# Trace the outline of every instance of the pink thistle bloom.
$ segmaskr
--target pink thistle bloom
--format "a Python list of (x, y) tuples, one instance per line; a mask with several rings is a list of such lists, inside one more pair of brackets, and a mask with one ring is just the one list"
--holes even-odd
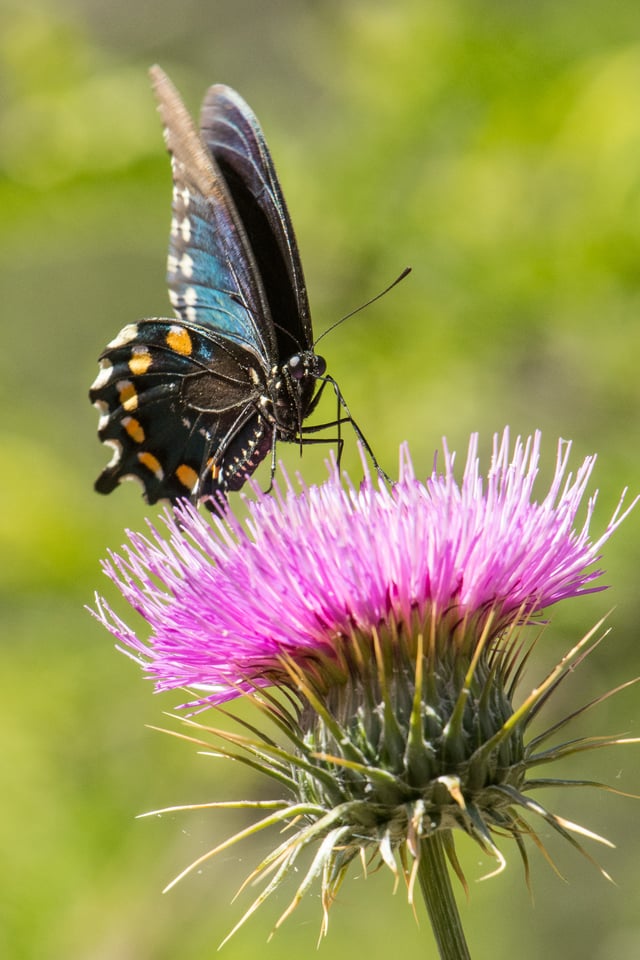
[(163, 690), (182, 686), (197, 690), (199, 705), (216, 705), (243, 694), (280, 734), (276, 740), (258, 724), (238, 718), (241, 736), (188, 720), (189, 740), (261, 771), (287, 794), (278, 801), (228, 801), (204, 806), (252, 808), (262, 818), (199, 857), (180, 877), (211, 857), (263, 829), (278, 828), (278, 842), (249, 876), (264, 885), (236, 929), (286, 880), (298, 872), (301, 852), (315, 853), (278, 925), (291, 913), (315, 880), (320, 884), (324, 934), (330, 909), (351, 863), (358, 858), (372, 868), (383, 864), (406, 879), (409, 901), (419, 881), (442, 958), (467, 957), (444, 856), (465, 884), (453, 837), (461, 830), (504, 867), (506, 862), (496, 839), (513, 838), (528, 876), (527, 838), (551, 858), (531, 819), (538, 819), (594, 863), (575, 835), (608, 844), (607, 840), (547, 809), (531, 792), (543, 787), (607, 786), (591, 780), (539, 777), (538, 769), (576, 753), (629, 742), (619, 737), (578, 737), (557, 744), (557, 733), (594, 704), (589, 703), (532, 737), (528, 731), (550, 696), (597, 643), (588, 632), (528, 694), (515, 699), (530, 650), (519, 630), (557, 601), (601, 589), (597, 564), (602, 546), (627, 515), (622, 499), (602, 534), (591, 536), (595, 494), (584, 500), (596, 458), (588, 457), (574, 475), (568, 471), (570, 444), (559, 441), (554, 477), (541, 499), (534, 494), (540, 455), (540, 435), (510, 445), (508, 431), (495, 439), (487, 477), (480, 475), (477, 436), (472, 436), (461, 481), (454, 477), (454, 456), (444, 443), (443, 462), (424, 483), (416, 479), (406, 446), (401, 449), (399, 480), (390, 490), (366, 477), (359, 489), (342, 480), (335, 466), (323, 485), (296, 488), (289, 480), (271, 497), (257, 492), (242, 523), (229, 514), (206, 520), (187, 502), (164, 515), (166, 533), (129, 534), (129, 545), (105, 563), (105, 571), (148, 625), (148, 637), (142, 639), (98, 597), (96, 615)]
[(290, 481), (272, 497), (257, 492), (244, 525), (232, 517), (205, 519), (187, 502), (164, 516), (168, 537), (150, 525), (150, 537), (129, 532), (129, 545), (106, 561), (103, 568), (135, 610), (149, 623), (150, 636), (143, 640), (117, 616), (103, 598), (97, 599), (97, 617), (155, 680), (157, 690), (189, 686), (207, 694), (197, 702), (220, 703), (257, 686), (291, 682), (283, 657), (304, 666), (321, 664), (326, 684), (344, 678), (344, 653), (354, 634), (369, 636), (383, 624), (413, 633), (416, 622), (439, 633), (445, 628), (450, 643), (461, 643), (460, 631), (479, 638), (488, 623), (492, 637), (531, 618), (559, 600), (605, 588), (595, 582), (602, 572), (594, 567), (602, 547), (632, 507), (622, 510), (622, 499), (602, 534), (592, 539), (590, 531), (595, 495), (587, 499), (585, 519), (575, 526), (596, 457), (586, 458), (575, 474), (568, 472), (570, 443), (559, 441), (554, 477), (544, 498), (535, 500), (533, 490), (539, 467), (540, 435), (516, 442), (512, 453), (508, 432), (494, 438), (491, 462), (486, 478), (480, 475), (477, 435), (472, 436), (461, 483), (454, 476), (455, 455), (444, 445), (443, 462), (424, 483), (416, 479), (407, 447), (401, 449), (399, 480), (390, 490), (366, 477), (359, 488), (343, 483), (335, 467), (324, 484), (296, 490)]

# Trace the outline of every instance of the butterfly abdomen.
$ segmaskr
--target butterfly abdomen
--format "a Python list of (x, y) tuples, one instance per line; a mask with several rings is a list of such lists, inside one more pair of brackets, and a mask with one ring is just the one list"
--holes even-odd
[[(273, 426), (261, 416), (255, 416), (235, 436), (221, 461), (220, 474), (217, 485), (224, 491), (235, 491), (240, 489), (246, 481), (247, 476), (251, 475), (270, 452), (273, 445)], [(209, 493), (206, 479), (202, 489), (203, 496)]]

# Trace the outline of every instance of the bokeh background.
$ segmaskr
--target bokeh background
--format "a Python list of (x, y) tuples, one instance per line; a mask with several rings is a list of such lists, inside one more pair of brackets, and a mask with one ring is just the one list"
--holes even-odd
[[(0, 955), (9, 958), (156, 960), (210, 957), (248, 901), (230, 905), (232, 895), (263, 849), (258, 841), (215, 861), (163, 897), (160, 890), (184, 865), (244, 823), (241, 814), (187, 814), (135, 821), (135, 814), (171, 803), (269, 795), (269, 786), (146, 727), (180, 702), (179, 695), (157, 697), (83, 608), (103, 582), (98, 559), (149, 514), (134, 484), (100, 499), (91, 485), (108, 456), (95, 437), (97, 415), (86, 400), (100, 350), (122, 325), (139, 317), (168, 314), (164, 272), (169, 220), (170, 173), (146, 70), (156, 60), (171, 74), (195, 114), (207, 85), (220, 80), (237, 87), (262, 119), (297, 230), (318, 332), (380, 290), (409, 263), (414, 273), (393, 292), (331, 333), (321, 349), (380, 459), (393, 473), (399, 440), (409, 439), (418, 470), (426, 475), (443, 434), (462, 456), (471, 431), (480, 430), (486, 451), (492, 434), (508, 423), (514, 434), (541, 428), (550, 469), (558, 436), (574, 439), (574, 461), (598, 451), (596, 533), (604, 527), (624, 486), (640, 491), (640, 23), (637, 2), (461, 0), (180, 1), (0, 0), (0, 308), (2, 312), (0, 481), (1, 621)], [(614, 886), (539, 824), (567, 884), (532, 850), (534, 902), (526, 892), (514, 848), (502, 876), (476, 883), (494, 865), (462, 840), (461, 851), (471, 882), (471, 901), (460, 906), (474, 958), (631, 958), (640, 951), (638, 802), (593, 791), (541, 797), (566, 816), (612, 838), (617, 850), (589, 847), (619, 884)], [(639, 510), (604, 551), (609, 591), (572, 603), (555, 613), (528, 674), (530, 684), (610, 607), (611, 634), (558, 696), (557, 715), (639, 673)], [(355, 869), (333, 911), (326, 957), (434, 956), (428, 926), (418, 904), (419, 927), (387, 874), (362, 879)], [(225, 958), (310, 956), (315, 950), (321, 907), (313, 894), (266, 947), (266, 934), (288, 900), (285, 893), (225, 946)], [(608, 780), (621, 790), (640, 792), (637, 747), (576, 759), (566, 774)], [(640, 734), (637, 691), (632, 687), (587, 716), (579, 732)], [(325, 448), (309, 448), (302, 464), (308, 481), (324, 477)], [(349, 436), (344, 464), (357, 473), (356, 445)], [(291, 470), (299, 466), (296, 450), (279, 450)]]

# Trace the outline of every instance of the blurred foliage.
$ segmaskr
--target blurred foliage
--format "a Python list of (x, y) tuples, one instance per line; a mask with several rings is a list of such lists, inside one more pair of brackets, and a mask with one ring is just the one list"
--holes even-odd
[[(171, 177), (145, 69), (156, 60), (172, 75), (194, 112), (208, 83), (221, 80), (236, 86), (255, 108), (268, 135), (302, 247), (317, 333), (385, 286), (408, 263), (414, 271), (396, 290), (331, 333), (321, 348), (381, 461), (393, 472), (399, 440), (409, 439), (419, 471), (428, 471), (442, 434), (463, 454), (469, 432), (478, 429), (486, 441), (507, 422), (515, 433), (542, 427), (550, 468), (558, 436), (574, 438), (576, 459), (598, 450), (596, 531), (605, 524), (624, 485), (640, 489), (639, 409), (640, 303), (640, 28), (635, 0), (527, 3), (498, 0), (278, 3), (243, 0), (123, 3), (92, 0), (0, 0), (0, 256), (4, 345), (0, 353), (1, 453), (2, 750), (5, 770), (0, 842), (0, 955), (13, 958), (156, 960), (210, 956), (241, 910), (229, 907), (231, 896), (260, 853), (249, 844), (244, 864), (232, 853), (162, 898), (159, 890), (182, 866), (231, 831), (240, 816), (197, 814), (134, 822), (134, 814), (169, 803), (261, 795), (265, 785), (195, 755), (184, 745), (144, 729), (177, 699), (156, 697), (83, 609), (101, 583), (98, 559), (149, 513), (133, 484), (102, 500), (90, 488), (107, 455), (95, 437), (96, 416), (85, 398), (99, 351), (126, 321), (168, 312), (164, 275)], [(612, 838), (621, 849), (597, 853), (620, 886), (609, 885), (561, 848), (556, 853), (568, 887), (533, 853), (534, 912), (513, 860), (502, 877), (474, 886), (463, 915), (474, 957), (631, 957), (638, 953), (637, 808), (630, 799), (575, 794), (562, 813)], [(607, 548), (603, 564), (614, 589), (560, 609), (542, 641), (531, 680), (614, 603), (611, 634), (565, 693), (567, 709), (637, 673), (635, 570), (640, 562), (637, 510)], [(331, 919), (330, 956), (381, 955), (392, 928), (396, 953), (432, 955), (425, 921), (420, 930), (385, 876), (347, 882)], [(273, 958), (314, 950), (320, 907), (311, 898), (269, 945)], [(591, 757), (573, 774), (608, 780), (623, 791), (639, 791), (637, 755), (629, 748), (609, 757)], [(590, 716), (590, 731), (638, 733), (636, 694), (628, 690)], [(224, 949), (229, 960), (262, 951), (270, 917), (265, 913)], [(305, 478), (320, 479), (326, 450), (305, 450)], [(469, 873), (478, 878), (492, 867), (461, 842)], [(345, 465), (358, 471), (356, 447), (349, 436)], [(299, 469), (296, 450), (280, 450), (289, 470)]]

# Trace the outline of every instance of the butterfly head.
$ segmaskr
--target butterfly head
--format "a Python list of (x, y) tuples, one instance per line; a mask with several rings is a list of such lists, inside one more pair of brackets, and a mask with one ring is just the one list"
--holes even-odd
[(314, 379), (321, 378), (326, 372), (326, 361), (322, 356), (316, 355), (311, 349), (291, 356), (285, 365), (285, 369), (293, 381), (300, 381), (307, 377)]

